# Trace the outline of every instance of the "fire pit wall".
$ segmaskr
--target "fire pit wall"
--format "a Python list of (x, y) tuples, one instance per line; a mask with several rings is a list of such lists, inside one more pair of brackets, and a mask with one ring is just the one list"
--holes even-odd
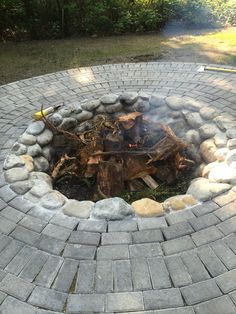
[(49, 210), (62, 210), (65, 214), (81, 218), (108, 219), (121, 219), (136, 216), (156, 216), (193, 206), (200, 202), (208, 200), (232, 188), (236, 180), (236, 122), (226, 115), (219, 115), (216, 109), (193, 99), (187, 99), (177, 96), (166, 97), (159, 95), (151, 95), (132, 93), (125, 93), (121, 95), (110, 94), (106, 95), (97, 100), (88, 100), (78, 104), (65, 106), (50, 116), (50, 121), (54, 126), (67, 131), (82, 131), (86, 129), (86, 122), (98, 114), (110, 113), (113, 117), (136, 111), (140, 112), (152, 119), (169, 125), (176, 134), (187, 143), (193, 158), (199, 162), (199, 166), (196, 172), (196, 178), (191, 182), (186, 195), (178, 195), (168, 199), (161, 204), (150, 199), (144, 199), (134, 202), (131, 206), (122, 199), (117, 197), (106, 199), (94, 203), (90, 201), (80, 201), (68, 199), (58, 191), (53, 190), (51, 177), (46, 173), (52, 160), (54, 152), (65, 146), (65, 138), (61, 135), (53, 135), (52, 131), (47, 128), (43, 121), (32, 122), (14, 145), (4, 163), (5, 178), (13, 191), (36, 205)]

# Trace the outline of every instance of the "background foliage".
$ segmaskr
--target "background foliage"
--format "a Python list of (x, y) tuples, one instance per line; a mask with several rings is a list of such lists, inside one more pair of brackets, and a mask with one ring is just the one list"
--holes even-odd
[(220, 23), (221, 25), (236, 24), (236, 0), (0, 0), (0, 37), (2, 40), (37, 39), (42, 39), (59, 38), (88, 35), (105, 35), (140, 32), (155, 31), (159, 31), (172, 20), (177, 20), (190, 27), (195, 26), (199, 27), (214, 26)]

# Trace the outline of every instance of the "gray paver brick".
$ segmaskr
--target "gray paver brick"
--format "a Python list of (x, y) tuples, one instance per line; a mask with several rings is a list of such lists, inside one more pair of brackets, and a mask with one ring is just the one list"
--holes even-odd
[(0, 253), (12, 240), (11, 238), (5, 235), (0, 234)]
[(149, 268), (150, 275), (153, 289), (158, 289), (171, 288), (171, 283), (169, 273), (167, 269), (163, 258), (162, 257), (158, 257), (156, 258), (148, 258), (147, 260)]
[(36, 232), (41, 232), (43, 229), (47, 224), (47, 222), (41, 219), (28, 215), (27, 215), (19, 222), (19, 226), (20, 225), (26, 228)]
[(96, 292), (100, 293), (111, 292), (113, 291), (113, 279), (112, 262), (110, 261), (97, 261), (96, 273), (95, 282), (95, 288)]
[(77, 271), (77, 270), (79, 263), (78, 261), (67, 259), (66, 258), (59, 272), (53, 285), (53, 289), (54, 289), (61, 292), (69, 292), (71, 285)]
[(224, 273), (228, 270), (216, 255), (212, 249), (208, 246), (205, 246), (200, 248), (197, 251), (199, 257), (212, 277), (215, 277)]
[(35, 284), (49, 288), (50, 288), (62, 264), (63, 260), (61, 257), (53, 256), (49, 256), (49, 257), (46, 262), (43, 266), (41, 270), (35, 279)]
[(219, 239), (223, 237), (223, 234), (214, 226), (212, 226), (205, 229), (198, 231), (191, 235), (194, 242), (197, 246), (200, 246), (214, 241)]
[(77, 229), (78, 230), (88, 231), (91, 232), (98, 232), (103, 233), (101, 232), (106, 232), (107, 226), (107, 222), (102, 220), (82, 220), (84, 221), (80, 221), (78, 226)]
[(217, 314), (232, 314), (236, 312), (236, 309), (233, 303), (228, 296), (223, 296), (216, 298), (199, 304), (194, 306), (195, 313), (198, 314), (208, 314), (212, 313)]
[(185, 221), (189, 221), (188, 220), (196, 217), (195, 216), (192, 212), (193, 211), (188, 210), (187, 211), (183, 211), (175, 213), (172, 213), (166, 216), (166, 219), (169, 225), (175, 224), (178, 223)]
[(36, 251), (32, 256), (30, 260), (23, 269), (19, 276), (20, 277), (27, 280), (27, 281), (32, 282), (41, 270), (43, 266), (46, 262), (48, 258), (48, 254), (45, 253), (40, 251)]
[(131, 234), (127, 232), (111, 232), (107, 233), (103, 233), (102, 236), (101, 244), (103, 245), (107, 245), (124, 244), (129, 244), (132, 242), (131, 239)]
[(155, 229), (167, 226), (166, 220), (165, 217), (155, 217), (151, 218), (142, 218), (138, 219), (138, 226), (139, 230), (142, 230)]
[(234, 202), (232, 202), (216, 210), (214, 213), (221, 221), (223, 221), (232, 217), (236, 215), (236, 203)]
[(65, 215), (61, 213), (57, 213), (55, 216), (54, 215), (50, 221), (50, 223), (61, 226), (67, 228), (71, 230), (74, 230), (78, 223), (78, 219), (74, 217), (70, 217)]
[(1, 212), (1, 216), (2, 216), (14, 222), (15, 223), (19, 222), (25, 215), (25, 214), (20, 211), (17, 210), (10, 206), (8, 206), (4, 208)]
[(5, 268), (8, 264), (20, 250), (23, 246), (23, 243), (20, 242), (15, 240), (13, 240), (1, 251), (0, 256), (0, 267)]
[(234, 234), (230, 234), (230, 235), (224, 238), (223, 241), (236, 255), (236, 235)]
[(220, 221), (219, 218), (214, 215), (213, 213), (211, 213), (198, 217), (194, 218), (190, 220), (189, 221), (190, 225), (191, 224), (195, 231), (199, 231), (200, 230), (217, 224), (221, 222)]
[(159, 243), (146, 243), (142, 244), (137, 244), (129, 245), (130, 256), (131, 258), (146, 257), (153, 257), (163, 255), (161, 247)]
[(152, 314), (195, 314), (193, 307), (185, 306), (186, 307), (177, 308), (167, 309), (154, 311), (154, 313)]
[(210, 278), (210, 276), (203, 264), (197, 255), (197, 253), (195, 252), (190, 252), (192, 251), (188, 252), (183, 252), (181, 255), (181, 257), (192, 279), (193, 283), (194, 283), (206, 280)]
[(144, 243), (159, 242), (163, 242), (164, 240), (163, 235), (160, 229), (152, 229), (150, 230), (144, 230), (132, 232), (132, 235), (133, 243), (137, 244), (138, 243)]
[(129, 258), (129, 254), (128, 245), (110, 245), (108, 246), (103, 246), (98, 248), (97, 251), (97, 260), (110, 260), (123, 259), (127, 259)]
[(8, 203), (11, 206), (23, 212), (23, 213), (27, 213), (33, 206), (32, 203), (24, 199), (20, 196), (18, 196), (16, 197)]
[(6, 185), (0, 188), (0, 197), (3, 201), (7, 203), (11, 201), (12, 199), (16, 197), (16, 194), (12, 191), (8, 185)]
[(42, 234), (44, 234), (51, 237), (55, 238), (62, 241), (66, 241), (69, 237), (71, 233), (71, 231), (69, 229), (59, 226), (53, 224), (49, 224), (43, 229)]
[(28, 297), (32, 291), (34, 287), (34, 285), (25, 281), (20, 278), (10, 274), (7, 274), (2, 281), (0, 286), (0, 290), (12, 296), (22, 300), (25, 301)]
[(131, 259), (131, 267), (132, 273), (133, 287), (135, 291), (140, 290), (147, 290), (152, 288), (151, 280), (150, 278), (148, 266), (147, 261), (145, 258), (140, 258), (136, 259)]
[(39, 239), (40, 235), (37, 233), (28, 229), (24, 228), (20, 226), (17, 226), (16, 228), (11, 234), (12, 237), (27, 244), (32, 245)]
[(5, 270), (10, 273), (17, 275), (19, 274), (30, 259), (31, 258), (33, 253), (37, 250), (33, 248), (28, 246), (24, 246), (19, 252), (11, 261), (7, 266)]
[(214, 198), (214, 202), (220, 206), (223, 206), (229, 204), (231, 202), (236, 200), (236, 193), (234, 193), (231, 189), (230, 191)]
[(96, 266), (96, 262), (94, 261), (80, 261), (79, 268), (77, 276), (75, 291), (75, 293), (91, 293), (94, 291), (95, 287), (95, 282)]
[(136, 311), (143, 310), (144, 308), (143, 300), (141, 292), (122, 292), (124, 293), (119, 293), (107, 294), (106, 299), (106, 310), (109, 312), (113, 312), (132, 311)]
[(91, 232), (79, 231), (73, 231), (70, 236), (69, 241), (70, 243), (74, 243), (81, 244), (98, 246), (100, 241), (100, 233)]
[(85, 313), (104, 313), (105, 305), (105, 296), (101, 294), (72, 294), (74, 295), (69, 295), (67, 303), (67, 309), (66, 313), (70, 314)]
[(63, 251), (65, 244), (65, 242), (42, 234), (39, 239), (38, 239), (34, 245), (39, 249), (52, 254), (58, 255)]
[(36, 309), (32, 306), (29, 304), (25, 302), (22, 302), (12, 297), (8, 296), (3, 303), (0, 309), (2, 314), (36, 314), (37, 309)]
[(221, 240), (220, 240), (211, 244), (211, 246), (216, 255), (217, 255), (226, 267), (230, 270), (236, 268), (236, 256), (232, 251), (232, 250), (228, 248), (226, 244)]
[(1, 305), (3, 301), (4, 301), (7, 296), (7, 294), (0, 291), (0, 305)]
[(162, 228), (162, 231), (166, 239), (168, 240), (176, 238), (190, 234), (194, 232), (193, 228), (191, 226), (188, 222), (179, 222), (181, 223), (177, 223), (165, 228)]
[(162, 247), (165, 254), (165, 255), (169, 255), (182, 252), (188, 250), (195, 248), (195, 244), (194, 243), (189, 235), (175, 239), (166, 241), (162, 243)]
[(188, 272), (187, 273), (187, 269), (179, 256), (170, 256), (164, 259), (171, 278), (174, 285), (174, 287), (180, 287), (188, 285), (192, 283), (192, 280)]
[(217, 277), (216, 278), (216, 282), (220, 288), (225, 294), (230, 292), (236, 289), (236, 269), (229, 271), (228, 272), (221, 275)]
[(235, 216), (231, 218), (230, 218), (219, 224), (218, 223), (218, 227), (221, 231), (222, 232), (226, 235), (230, 235), (228, 234), (236, 232), (236, 216)]
[(28, 301), (30, 303), (37, 306), (47, 309), (55, 311), (62, 311), (64, 307), (67, 298), (67, 294), (53, 290), (44, 288), (42, 287), (35, 287), (35, 288), (30, 297)]
[(182, 294), (184, 299), (187, 304), (188, 305), (192, 305), (212, 299), (221, 296), (222, 294), (214, 279), (211, 279), (197, 283), (195, 283), (186, 287), (180, 288)]
[(127, 261), (123, 260), (113, 261), (113, 267), (114, 287), (114, 291), (119, 292), (132, 291), (132, 284), (131, 267), (130, 262), (128, 259)]
[(218, 208), (220, 207), (214, 202), (210, 201), (209, 202), (205, 202), (205, 203), (194, 207), (192, 210), (194, 214), (198, 217), (199, 216), (205, 215), (212, 212)]
[(129, 232), (136, 231), (138, 229), (137, 224), (138, 223), (134, 220), (125, 220), (121, 221), (109, 221), (108, 224), (108, 232)]
[(0, 216), (0, 232), (7, 235), (9, 234), (15, 229), (16, 225), (14, 222), (2, 216)]
[(63, 256), (69, 258), (81, 260), (87, 260), (85, 259), (92, 260), (93, 260), (95, 256), (96, 251), (96, 247), (94, 246), (83, 245), (77, 244), (67, 244), (64, 251)]
[(175, 288), (170, 288), (172, 289), (153, 290), (149, 291), (145, 291), (143, 292), (144, 302), (144, 306), (145, 310), (150, 310), (155, 309), (153, 310), (162, 309), (173, 307), (179, 307), (184, 305), (182, 297), (179, 289)]

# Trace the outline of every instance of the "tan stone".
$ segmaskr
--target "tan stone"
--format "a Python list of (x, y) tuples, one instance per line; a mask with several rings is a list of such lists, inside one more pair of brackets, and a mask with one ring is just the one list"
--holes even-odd
[(179, 195), (175, 196), (165, 200), (163, 204), (165, 210), (173, 210), (175, 211), (184, 209), (188, 207), (196, 205), (199, 202), (191, 195)]
[(28, 155), (23, 155), (21, 156), (20, 156), (22, 160), (25, 164), (25, 166), (29, 172), (32, 172), (34, 169), (34, 165), (32, 156)]
[(141, 199), (132, 203), (131, 205), (132, 205), (137, 215), (144, 217), (160, 216), (164, 215), (163, 205), (160, 203), (148, 198), (145, 198)]

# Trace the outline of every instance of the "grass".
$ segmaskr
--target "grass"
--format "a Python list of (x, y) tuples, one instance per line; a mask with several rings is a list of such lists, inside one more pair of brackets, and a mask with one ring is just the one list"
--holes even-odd
[(100, 38), (86, 38), (62, 40), (36, 41), (31, 42), (5, 43), (0, 43), (0, 85), (10, 82), (26, 78), (66, 69), (83, 66), (88, 66), (107, 63), (147, 61), (153, 60), (220, 63), (231, 65), (236, 65), (236, 28), (228, 28), (228, 29), (199, 32), (194, 31), (179, 35), (175, 34), (168, 34), (129, 35)]

